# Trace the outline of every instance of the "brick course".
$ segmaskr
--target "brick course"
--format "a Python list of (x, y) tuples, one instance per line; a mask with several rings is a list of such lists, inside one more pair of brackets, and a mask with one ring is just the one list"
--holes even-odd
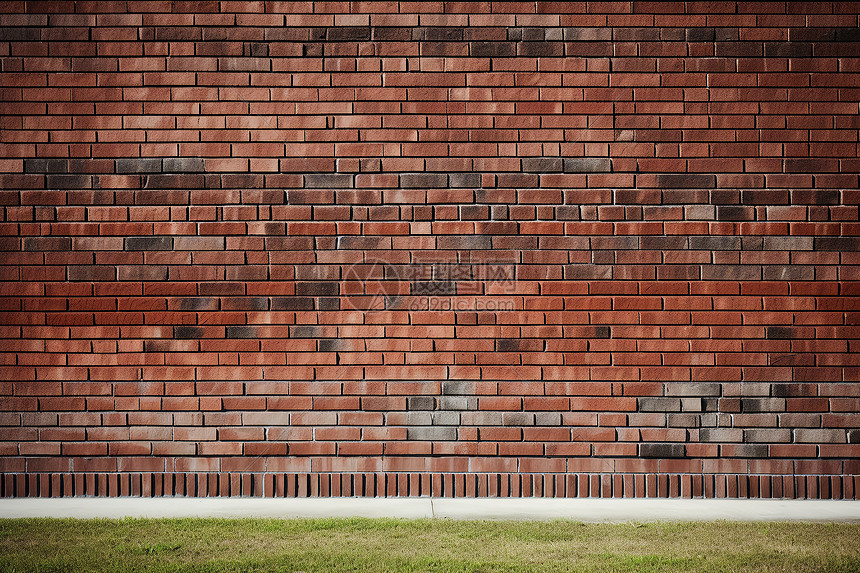
[(855, 3), (667, 2), (66, 2), (0, 1), (0, 306), (0, 496), (120, 495), (750, 497), (856, 498), (860, 480), (860, 199), (859, 122), (860, 11)]

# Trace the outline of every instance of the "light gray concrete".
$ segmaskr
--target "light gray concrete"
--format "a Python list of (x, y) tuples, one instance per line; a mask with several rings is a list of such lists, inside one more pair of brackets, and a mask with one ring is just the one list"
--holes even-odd
[(609, 522), (679, 520), (704, 521), (716, 520), (759, 521), (860, 521), (860, 501), (820, 500), (654, 499), (459, 498), (317, 498), (283, 499), (245, 498), (195, 498), (166, 497), (162, 498), (52, 498), (0, 499), (0, 518), (39, 517), (106, 518), (140, 517), (279, 518), (371, 517), (519, 520), (541, 520), (564, 519), (588, 522)]

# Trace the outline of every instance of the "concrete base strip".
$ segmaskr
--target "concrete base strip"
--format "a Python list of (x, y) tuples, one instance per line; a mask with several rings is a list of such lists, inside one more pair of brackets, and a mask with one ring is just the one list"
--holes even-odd
[(517, 520), (546, 520), (561, 519), (590, 522), (662, 521), (701, 521), (722, 520), (745, 521), (860, 521), (860, 501), (824, 500), (658, 499), (453, 498), (300, 498), (280, 499), (258, 498), (194, 498), (167, 497), (163, 498), (36, 498), (0, 500), (0, 518), (48, 517), (61, 518), (157, 518), (180, 517), (223, 518), (265, 518), (386, 517), (415, 519), (421, 518)]

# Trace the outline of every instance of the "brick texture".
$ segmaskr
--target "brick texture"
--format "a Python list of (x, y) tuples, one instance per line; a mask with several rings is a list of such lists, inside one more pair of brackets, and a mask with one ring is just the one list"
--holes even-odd
[(860, 470), (860, 139), (860, 10), (856, 3), (732, 2), (8, 2), (0, 2), (0, 496), (95, 495), (757, 497), (857, 498)]

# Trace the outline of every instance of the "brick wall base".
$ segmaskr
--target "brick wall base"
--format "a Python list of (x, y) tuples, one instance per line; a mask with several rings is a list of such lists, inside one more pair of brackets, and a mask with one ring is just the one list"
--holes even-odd
[(65, 473), (2, 474), (0, 481), (0, 497), (61, 497), (84, 496), (116, 497), (121, 496), (146, 497), (176, 496), (199, 497), (382, 497), (430, 496), (443, 497), (694, 498), (859, 499), (860, 476), (844, 475), (789, 475), (703, 474), (666, 473), (654, 474), (612, 473), (391, 473)]

